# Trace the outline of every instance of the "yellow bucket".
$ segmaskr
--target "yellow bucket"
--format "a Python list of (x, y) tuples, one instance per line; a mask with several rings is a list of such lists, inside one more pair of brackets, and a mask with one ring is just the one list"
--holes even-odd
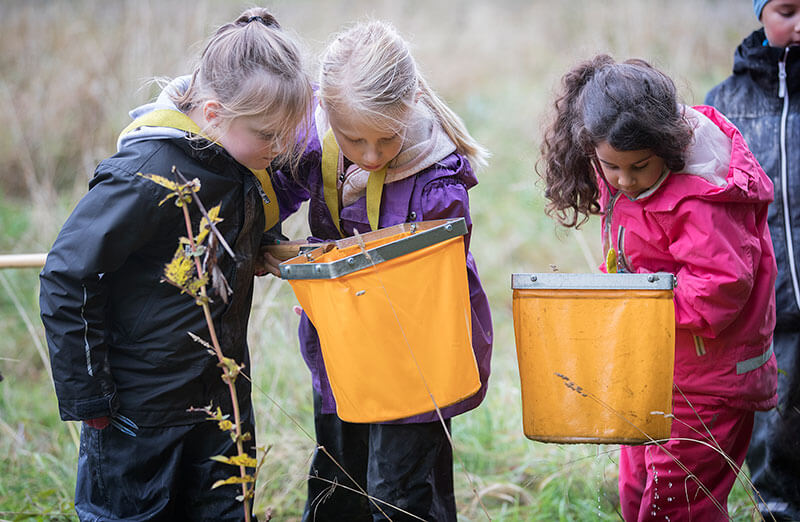
[(365, 423), (390, 421), (428, 412), (457, 402), (477, 392), (480, 387), (478, 369), (471, 345), (471, 313), (463, 237), (467, 230), (464, 218), (404, 224), (337, 241), (280, 264), (282, 277), (288, 279), (300, 304), (308, 315), (320, 336), (323, 359), (337, 406), (337, 414), (343, 421)]
[(636, 444), (670, 437), (675, 334), (673, 294), (675, 279), (672, 274), (512, 274), (514, 327), (521, 384), (524, 434), (531, 439), (545, 442), (568, 443), (605, 443)]

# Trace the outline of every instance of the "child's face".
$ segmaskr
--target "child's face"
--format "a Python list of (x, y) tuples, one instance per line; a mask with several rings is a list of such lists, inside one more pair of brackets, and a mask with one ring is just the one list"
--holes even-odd
[(618, 151), (604, 141), (597, 145), (595, 149), (597, 160), (604, 176), (612, 187), (623, 192), (630, 197), (635, 197), (654, 185), (663, 173), (665, 166), (664, 160), (648, 149), (629, 151)]
[(361, 169), (371, 172), (380, 170), (399, 154), (405, 138), (406, 126), (393, 121), (387, 118), (384, 122), (364, 119), (352, 114), (334, 111), (328, 111), (328, 118), (334, 135), (343, 155)]
[(792, 45), (800, 45), (800, 0), (770, 0), (764, 7), (762, 11), (761, 18), (769, 44), (774, 47), (786, 47)]
[(225, 124), (216, 140), (239, 163), (251, 169), (258, 170), (266, 169), (272, 161), (281, 151), (278, 136), (280, 135), (273, 122), (267, 121), (261, 116), (239, 116)]

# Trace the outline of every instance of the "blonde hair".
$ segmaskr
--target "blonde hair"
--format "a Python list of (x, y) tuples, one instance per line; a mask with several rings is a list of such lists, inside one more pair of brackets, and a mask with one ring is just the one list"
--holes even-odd
[(474, 167), (486, 166), (489, 152), (471, 136), (461, 118), (440, 99), (421, 75), (405, 41), (390, 24), (379, 20), (359, 24), (337, 35), (327, 48), (322, 59), (319, 80), (319, 97), (327, 111), (342, 112), (352, 112), (376, 122), (388, 120), (401, 125), (407, 110), (412, 107), (419, 91), (421, 101), (431, 110), (444, 131), (456, 146), (457, 151), (465, 156)]
[(265, 8), (253, 8), (245, 11), (233, 22), (221, 26), (207, 43), (192, 74), (189, 86), (184, 93), (171, 93), (171, 97), (181, 111), (188, 112), (211, 98), (222, 106), (220, 115), (224, 122), (243, 116), (262, 116), (272, 121), (282, 130), (276, 138), (284, 161), (297, 155), (309, 121), (313, 97), (310, 80), (303, 66), (299, 45), (280, 26), (277, 21)]

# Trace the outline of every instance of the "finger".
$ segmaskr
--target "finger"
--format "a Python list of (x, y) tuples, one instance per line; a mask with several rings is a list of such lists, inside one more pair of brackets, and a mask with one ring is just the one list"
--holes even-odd
[(266, 264), (271, 265), (278, 266), (281, 262), (282, 261), (270, 253), (264, 250), (263, 255), (263, 259)]

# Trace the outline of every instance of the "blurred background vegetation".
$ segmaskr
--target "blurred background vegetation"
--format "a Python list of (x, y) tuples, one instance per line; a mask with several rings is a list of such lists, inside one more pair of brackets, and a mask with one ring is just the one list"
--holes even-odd
[[(315, 59), (331, 34), (351, 22), (371, 17), (391, 20), (411, 43), (415, 57), (432, 85), (464, 119), (474, 135), (494, 153), (490, 167), (479, 173), (481, 184), (470, 193), (474, 228), (472, 250), (491, 301), (496, 337), (490, 391), (482, 407), (453, 421), (459, 517), (470, 520), (617, 520), (616, 446), (540, 444), (527, 440), (522, 433), (520, 395), (511, 314), (510, 273), (543, 271), (582, 272), (593, 271), (600, 258), (596, 219), (577, 233), (561, 230), (542, 214), (543, 200), (533, 169), (538, 156), (539, 131), (558, 80), (571, 64), (602, 51), (618, 59), (641, 56), (674, 77), (685, 103), (700, 104), (707, 90), (730, 73), (735, 45), (758, 25), (748, 0), (574, 0), (566, 2), (531, 0), (423, 0), (275, 0), (270, 6), (283, 26), (296, 32), (307, 47), (309, 68), (315, 73)], [(46, 252), (73, 205), (84, 193), (96, 163), (114, 152), (117, 133), (129, 122), (127, 111), (157, 94), (149, 79), (186, 74), (205, 37), (216, 27), (235, 18), (249, 3), (207, 0), (47, 1), (4, 0), (0, 5), (0, 116), (0, 253)], [(47, 366), (43, 334), (38, 317), (37, 269), (0, 270), (0, 419), (0, 519), (30, 517), (38, 519), (71, 518), (77, 452), (77, 425), (60, 422)], [(286, 283), (265, 277), (258, 281), (250, 332), (259, 444), (272, 446), (258, 485), (256, 508), (261, 518), (269, 510), (275, 520), (298, 520), (305, 497), (305, 473), (314, 448), (310, 380), (297, 350), (294, 296)], [(750, 520), (752, 509), (742, 487), (735, 488), (729, 508), (732, 520)], [(284, 228), (296, 238), (306, 234), (302, 216), (295, 217)]]

